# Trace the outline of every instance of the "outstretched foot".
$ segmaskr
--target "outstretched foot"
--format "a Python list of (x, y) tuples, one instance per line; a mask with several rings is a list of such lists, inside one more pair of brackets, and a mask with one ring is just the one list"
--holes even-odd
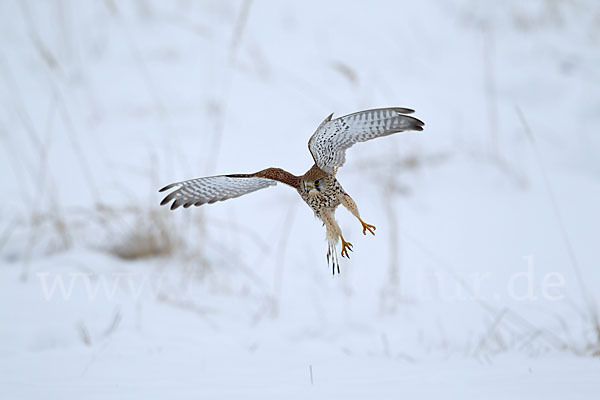
[(345, 241), (343, 237), (340, 236), (342, 243), (342, 248), (341, 253), (342, 257), (350, 258), (349, 257), (348, 250), (353, 251), (352, 248), (352, 244), (348, 242)]
[(373, 225), (368, 224), (361, 219), (359, 217), (359, 221), (361, 222), (363, 229), (363, 234), (366, 235), (366, 231), (368, 230), (372, 235), (375, 235), (374, 231), (376, 230), (376, 227)]

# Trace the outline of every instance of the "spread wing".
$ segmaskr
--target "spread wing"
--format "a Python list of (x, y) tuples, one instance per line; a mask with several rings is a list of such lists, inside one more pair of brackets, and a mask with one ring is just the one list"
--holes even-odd
[(404, 108), (383, 108), (361, 111), (331, 120), (333, 113), (323, 121), (309, 140), (308, 146), (317, 166), (327, 173), (334, 173), (336, 168), (341, 167), (345, 161), (345, 151), (357, 142), (362, 142), (391, 134), (410, 130), (422, 132), (424, 123), (418, 119), (407, 115), (415, 111)]
[(209, 204), (237, 197), (271, 186), (276, 185), (276, 181), (271, 179), (241, 175), (233, 176), (221, 175), (219, 176), (203, 177), (170, 184), (159, 190), (161, 192), (171, 189), (176, 189), (170, 193), (161, 201), (160, 206), (164, 205), (174, 200), (170, 208), (173, 210), (181, 206), (187, 208), (193, 205), (198, 206), (208, 203)]

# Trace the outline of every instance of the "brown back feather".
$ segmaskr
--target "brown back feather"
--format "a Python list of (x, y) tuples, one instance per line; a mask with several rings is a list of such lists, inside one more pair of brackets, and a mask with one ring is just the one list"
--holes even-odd
[(305, 179), (303, 180), (310, 181), (314, 181), (318, 179), (323, 178), (329, 175), (328, 173), (327, 173), (321, 169), (315, 164), (301, 177)]
[(300, 184), (300, 177), (294, 175), (282, 169), (278, 168), (268, 168), (252, 174), (238, 174), (226, 175), (232, 177), (237, 177), (241, 178), (246, 177), (258, 177), (270, 179), (284, 183), (295, 188), (298, 188)]

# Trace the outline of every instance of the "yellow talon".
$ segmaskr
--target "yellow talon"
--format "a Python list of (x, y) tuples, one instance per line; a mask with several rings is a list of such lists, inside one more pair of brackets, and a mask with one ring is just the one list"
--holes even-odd
[(352, 244), (348, 242), (347, 243), (341, 235), (340, 236), (342, 243), (342, 248), (341, 253), (342, 257), (344, 257), (349, 258), (348, 251), (348, 250), (353, 251), (352, 248)]
[(368, 230), (372, 235), (375, 235), (374, 231), (376, 230), (376, 227), (373, 225), (368, 224), (361, 219), (359, 217), (359, 221), (361, 222), (363, 229), (363, 234), (366, 235), (366, 231)]

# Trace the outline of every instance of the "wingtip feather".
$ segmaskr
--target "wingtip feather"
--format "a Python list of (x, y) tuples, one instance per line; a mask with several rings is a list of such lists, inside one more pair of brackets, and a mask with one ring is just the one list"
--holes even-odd
[(159, 188), (159, 192), (163, 192), (172, 188), (178, 185), (178, 183), (173, 183), (171, 184), (170, 184), (160, 189)]
[(409, 108), (395, 107), (394, 107), (391, 109), (400, 114), (410, 114), (415, 112), (415, 110)]
[(410, 128), (411, 130), (418, 131), (423, 131), (425, 123), (419, 119), (412, 117), (407, 116), (406, 118), (410, 118), (411, 122), (413, 123)]
[(169, 194), (161, 201), (160, 205), (163, 206), (170, 202), (176, 195), (177, 191), (176, 191)]

